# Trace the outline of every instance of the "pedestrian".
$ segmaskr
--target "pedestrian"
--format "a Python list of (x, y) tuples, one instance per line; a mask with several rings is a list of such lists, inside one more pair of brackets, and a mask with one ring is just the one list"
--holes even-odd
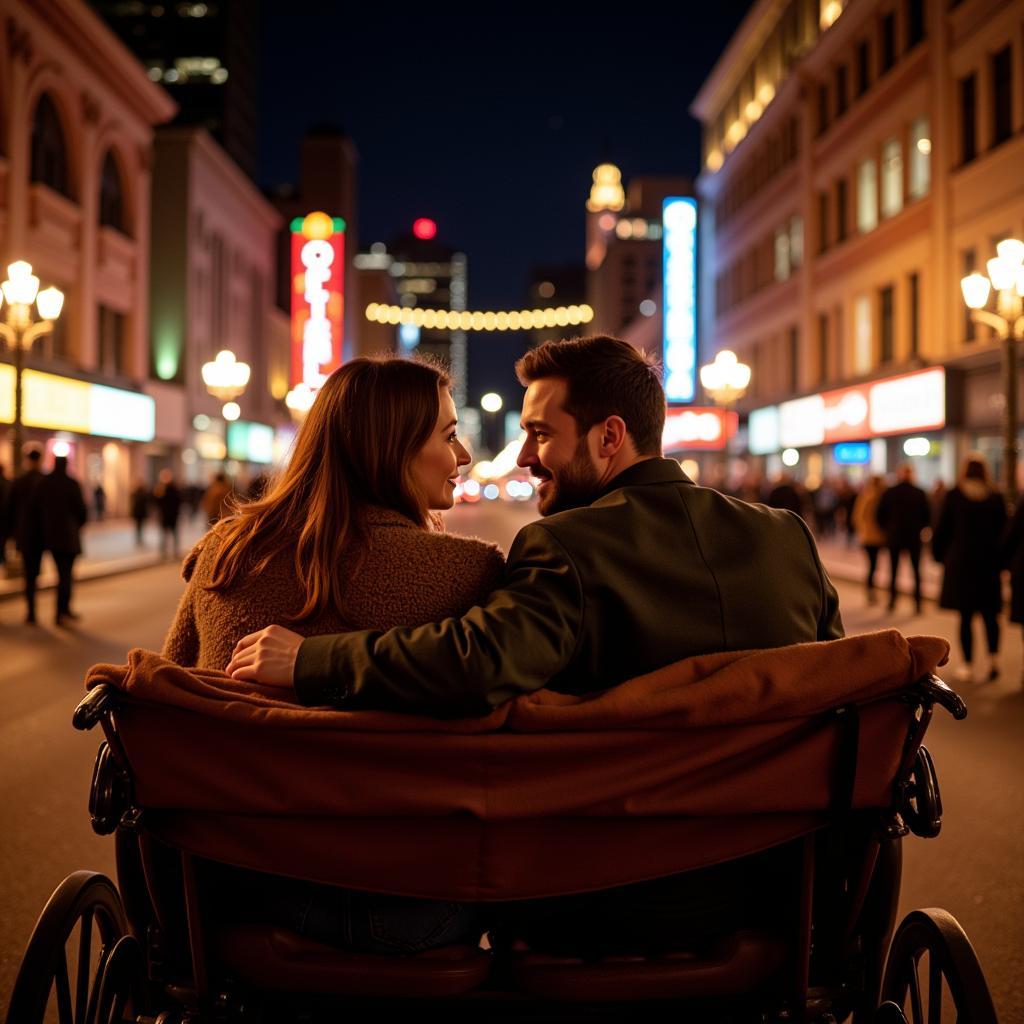
[(137, 547), (144, 547), (144, 525), (149, 513), (151, 496), (149, 490), (142, 482), (138, 482), (132, 489), (130, 497), (130, 513), (135, 525)]
[(24, 577), (24, 593), (26, 605), (26, 624), (36, 624), (35, 598), (37, 581), (44, 547), (42, 526), (38, 501), (38, 490), (43, 477), (41, 470), (42, 449), (31, 441), (23, 447), (23, 471), (11, 484), (6, 511), (4, 533), (14, 539), (15, 546), (21, 557)]
[(93, 490), (93, 501), (95, 517), (96, 521), (101, 521), (104, 519), (106, 504), (106, 494), (101, 482), (97, 482)]
[(157, 507), (161, 532), (160, 545), (161, 555), (175, 559), (179, 558), (178, 531), (178, 524), (182, 503), (182, 495), (174, 480), (173, 471), (169, 468), (161, 471), (153, 493), (154, 501)]
[(882, 479), (874, 474), (867, 480), (853, 505), (851, 517), (858, 541), (865, 552), (868, 560), (868, 573), (866, 578), (867, 600), (868, 604), (875, 604), (877, 599), (874, 588), (874, 582), (879, 553), (886, 540), (886, 536), (878, 522), (877, 515), (879, 505), (885, 489)]
[(984, 456), (974, 452), (966, 458), (959, 480), (946, 496), (932, 542), (933, 556), (945, 566), (940, 601), (941, 607), (958, 611), (960, 615), (960, 641), (964, 662), (956, 677), (964, 682), (972, 679), (973, 644), (972, 627), (974, 615), (979, 613), (985, 626), (989, 663), (984, 678), (990, 682), (998, 677), (999, 624), (998, 615), (1002, 607), (1001, 572), (1003, 561), (1002, 539), (1005, 531), (1007, 516), (1004, 498), (992, 482)]
[(232, 487), (223, 471), (219, 471), (215, 476), (208, 487), (202, 498), (202, 507), (209, 523), (213, 525), (226, 515), (228, 511), (228, 502), (232, 494)]
[(56, 456), (52, 471), (41, 479), (38, 488), (38, 501), (42, 523), (44, 548), (50, 551), (56, 565), (58, 576), (56, 618), (56, 624), (61, 625), (67, 620), (76, 620), (81, 617), (71, 609), (74, 561), (81, 552), (81, 528), (87, 520), (87, 510), (80, 483), (68, 474), (66, 456)]
[(801, 493), (792, 477), (787, 474), (780, 474), (768, 495), (765, 502), (769, 507), (788, 510), (803, 518), (804, 502)]
[[(1011, 587), (1010, 621), (1024, 626), (1024, 499), (1018, 503), (1015, 513), (1004, 534), (1002, 545), (1002, 565), (1009, 570)], [(1024, 673), (1022, 673), (1021, 683), (1024, 684)]]
[(840, 480), (838, 491), (837, 521), (845, 533), (845, 542), (847, 546), (852, 546), (857, 534), (856, 527), (853, 516), (853, 509), (859, 494), (858, 489), (845, 477)]
[(922, 609), (920, 562), (922, 543), (922, 533), (930, 524), (930, 510), (926, 493), (915, 484), (913, 468), (907, 463), (899, 467), (897, 483), (884, 492), (879, 503), (877, 515), (878, 523), (885, 532), (890, 561), (890, 598), (887, 610), (893, 610), (896, 603), (898, 569), (902, 554), (907, 552), (913, 573), (915, 610), (919, 614)]

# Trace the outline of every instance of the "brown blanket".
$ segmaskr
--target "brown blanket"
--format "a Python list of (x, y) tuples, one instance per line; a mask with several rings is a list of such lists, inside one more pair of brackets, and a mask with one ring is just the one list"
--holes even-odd
[(132, 698), (114, 715), (151, 828), (170, 842), (237, 864), (370, 889), (453, 898), (511, 898), (602, 887), (687, 869), (770, 845), (819, 825), (834, 796), (839, 733), (829, 709), (855, 702), (862, 706), (854, 807), (889, 807), (913, 712), (904, 701), (886, 699), (945, 662), (950, 645), (939, 637), (904, 637), (892, 630), (829, 642), (692, 658), (584, 699), (543, 690), (515, 699), (484, 718), (448, 721), (395, 713), (304, 708), (281, 699), (281, 692), (237, 682), (220, 672), (187, 671), (143, 649), (130, 652), (128, 666), (97, 665), (88, 673), (87, 686), (110, 683)]

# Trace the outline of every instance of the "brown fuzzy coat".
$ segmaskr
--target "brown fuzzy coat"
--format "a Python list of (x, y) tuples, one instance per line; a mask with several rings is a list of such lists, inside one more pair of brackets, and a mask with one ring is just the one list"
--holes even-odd
[[(282, 624), (305, 636), (337, 633), (352, 629), (386, 630), (398, 626), (415, 626), (459, 615), (484, 600), (501, 581), (505, 560), (496, 546), (474, 538), (446, 535), (436, 516), (436, 530), (425, 530), (398, 512), (376, 507), (366, 514), (368, 542), (359, 571), (345, 581), (348, 621), (333, 609), (297, 625), (286, 621), (287, 615), (297, 613), (306, 599), (294, 569), (294, 548), (278, 553), (260, 575), (248, 578), (228, 591), (207, 590), (221, 538), (215, 527), (199, 542), (183, 563), (183, 576), (188, 584), (162, 649), (164, 657), (184, 667), (224, 670), (238, 639), (271, 624)], [(347, 573), (344, 563), (338, 571)]]

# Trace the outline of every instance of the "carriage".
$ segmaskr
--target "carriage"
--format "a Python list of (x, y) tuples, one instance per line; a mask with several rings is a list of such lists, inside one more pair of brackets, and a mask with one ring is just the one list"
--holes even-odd
[[(96, 833), (115, 836), (118, 881), (82, 870), (64, 880), (43, 910), (26, 950), (8, 1008), (8, 1024), (54, 1020), (83, 1024), (330, 1020), (424, 1008), (457, 1020), (677, 1019), (703, 1021), (995, 1022), (994, 1007), (972, 946), (952, 915), (937, 909), (916, 910), (896, 924), (904, 836), (936, 837), (942, 813), (934, 766), (922, 741), (936, 705), (961, 720), (967, 711), (959, 698), (903, 642), (900, 665), (879, 668), (871, 685), (842, 666), (859, 664), (874, 648), (857, 638), (808, 648), (787, 670), (794, 681), (828, 670), (846, 681), (807, 699), (798, 685), (773, 691), (772, 656), (711, 664), (718, 694), (710, 703), (695, 684), (677, 691), (658, 678), (642, 692), (646, 711), (631, 713), (629, 693), (578, 704), (554, 695), (512, 706), (485, 723), (433, 722), (373, 712), (343, 714), (290, 709), (266, 699), (239, 713), (241, 697), (225, 676), (200, 679), (134, 652), (128, 667), (99, 674), (73, 716), (76, 729), (104, 731), (92, 779), (90, 811)], [(653, 955), (554, 956), (518, 943), (452, 945), (404, 956), (364, 954), (328, 946), (260, 919), (231, 920), (214, 897), (225, 865), (379, 893), (496, 903), (607, 888), (731, 862), (740, 863), (772, 899), (772, 914), (708, 941)], [(297, 794), (294, 778), (319, 770), (326, 778)], [(536, 786), (536, 772), (558, 772), (559, 785)], [(739, 665), (741, 678), (730, 705), (727, 678)], [(759, 714), (736, 711), (755, 692)], [(652, 715), (651, 700), (670, 700)]]

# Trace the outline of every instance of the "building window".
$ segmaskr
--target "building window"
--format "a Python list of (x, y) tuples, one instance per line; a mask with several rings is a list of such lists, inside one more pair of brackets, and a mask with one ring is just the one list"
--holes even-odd
[(55, 105), (48, 95), (44, 93), (39, 97), (33, 120), (31, 144), (31, 181), (43, 184), (66, 196), (71, 197), (65, 136)]
[(847, 110), (849, 101), (848, 78), (848, 70), (847, 65), (843, 64), (838, 66), (835, 71), (836, 116), (840, 118)]
[(854, 344), (854, 374), (867, 374), (872, 368), (873, 331), (872, 326), (871, 303), (869, 295), (861, 295), (856, 298), (854, 305), (854, 327), (855, 333)]
[(857, 222), (858, 230), (862, 233), (871, 232), (878, 224), (878, 214), (877, 175), (876, 163), (874, 159), (869, 158), (858, 165), (857, 178)]
[(858, 97), (864, 96), (870, 86), (870, 48), (867, 40), (863, 40), (856, 46), (856, 88)]
[(908, 50), (915, 46), (922, 41), (925, 35), (924, 12), (924, 0), (908, 0), (906, 9), (907, 13), (907, 46)]
[(835, 309), (834, 323), (835, 327), (835, 338), (832, 350), (834, 354), (831, 367), (833, 378), (841, 378), (843, 374), (844, 330), (843, 307), (838, 305)]
[[(967, 276), (974, 272), (976, 268), (976, 253), (974, 249), (964, 250), (962, 260), (963, 276)], [(976, 341), (976, 326), (969, 308), (964, 308), (965, 324), (965, 342), (970, 343)]]
[(883, 143), (882, 152), (881, 211), (883, 217), (890, 217), (901, 211), (903, 204), (903, 163), (900, 139), (894, 138)]
[(930, 187), (930, 163), (931, 143), (928, 117), (919, 117), (913, 121), (910, 127), (908, 143), (908, 192), (911, 198), (916, 199), (928, 194)]
[(794, 326), (789, 329), (788, 336), (789, 360), (789, 389), (791, 394), (795, 394), (799, 392), (799, 332), (798, 327)]
[(837, 182), (836, 195), (837, 217), (837, 242), (844, 242), (848, 236), (848, 188), (846, 179), (842, 178)]
[(817, 129), (819, 135), (824, 133), (828, 127), (829, 122), (828, 95), (828, 89), (826, 84), (820, 84), (818, 88), (818, 124)]
[(803, 217), (797, 214), (792, 216), (789, 227), (790, 249), (790, 261), (793, 269), (801, 267), (803, 260), (804, 234), (803, 229)]
[(127, 369), (125, 355), (125, 318), (123, 314), (100, 304), (98, 308), (98, 350), (100, 371), (109, 376), (126, 376)]
[(909, 291), (909, 358), (916, 359), (919, 355), (920, 327), (920, 276), (916, 272), (909, 275), (908, 281)]
[(819, 313), (818, 318), (818, 370), (820, 383), (825, 384), (829, 379), (829, 317), (827, 313)]
[(1008, 139), (1012, 134), (1012, 47), (1008, 45), (1003, 49), (990, 57), (992, 101), (992, 131), (993, 147)]
[(880, 71), (883, 74), (892, 68), (896, 60), (896, 17), (894, 12), (890, 12), (881, 18), (881, 38)]
[(107, 151), (102, 168), (100, 186), (100, 224), (126, 233), (124, 217), (124, 202), (121, 178), (113, 152)]
[(827, 251), (829, 243), (829, 197), (827, 192), (823, 191), (818, 194), (818, 238), (819, 242), (818, 249), (819, 254)]
[(787, 228), (780, 228), (775, 231), (774, 248), (774, 276), (776, 281), (784, 281), (790, 276), (791, 270), (789, 234)]
[(894, 289), (892, 285), (880, 288), (879, 295), (880, 330), (879, 334), (880, 362), (884, 364), (892, 362), (895, 356), (894, 319)]
[(977, 153), (976, 98), (976, 75), (972, 73), (959, 81), (961, 163), (965, 164), (973, 160)]

